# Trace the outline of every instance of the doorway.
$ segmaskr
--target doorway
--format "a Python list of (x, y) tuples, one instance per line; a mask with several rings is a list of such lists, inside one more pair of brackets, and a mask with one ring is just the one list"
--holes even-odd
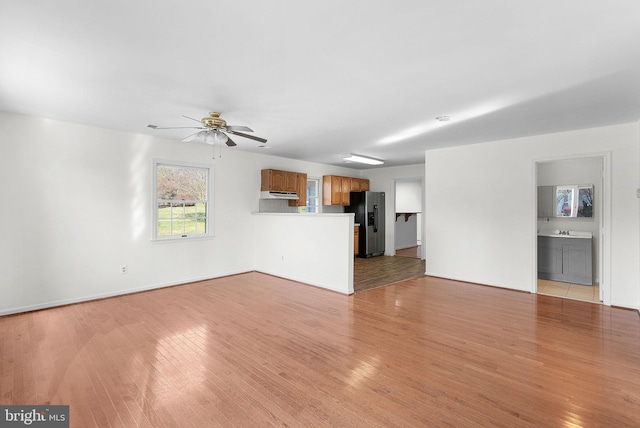
[[(560, 297), (608, 304), (607, 259), (604, 242), (606, 237), (605, 222), (609, 194), (607, 190), (609, 154), (546, 160), (536, 162), (535, 167), (537, 198), (536, 211), (536, 282), (535, 289), (537, 293)], [(567, 193), (567, 189), (574, 189), (574, 192)], [(576, 211), (571, 209), (572, 203)]]
[[(392, 205), (388, 200), (385, 218), (387, 229), (385, 251), (385, 257), (374, 257), (367, 259), (355, 258), (354, 265), (354, 291), (359, 292), (388, 285), (394, 283), (424, 276), (426, 270), (422, 244), (424, 237), (424, 231), (422, 227), (422, 215), (424, 204), (424, 196), (423, 177), (410, 177), (393, 179), (393, 187), (387, 191), (389, 199), (394, 201)], [(408, 224), (402, 223), (400, 232), (404, 233), (400, 240), (401, 244), (397, 245), (399, 232), (397, 227), (389, 227), (390, 222), (404, 222), (406, 215)]]
[(396, 256), (423, 259), (422, 248), (422, 242), (423, 236), (422, 229), (423, 195), (423, 178), (408, 178), (406, 179), (395, 179), (394, 213), (395, 220), (394, 227), (394, 253)]

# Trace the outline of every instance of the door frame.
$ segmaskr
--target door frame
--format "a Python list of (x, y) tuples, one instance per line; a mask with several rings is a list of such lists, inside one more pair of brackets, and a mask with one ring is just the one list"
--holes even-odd
[(533, 242), (533, 249), (532, 292), (537, 294), (537, 274), (538, 270), (537, 259), (537, 208), (538, 164), (559, 161), (592, 158), (601, 158), (602, 166), (599, 184), (602, 190), (601, 202), (599, 207), (598, 244), (599, 256), (597, 260), (599, 271), (600, 300), (602, 304), (609, 306), (611, 305), (611, 221), (611, 184), (612, 180), (611, 163), (611, 151), (603, 152), (589, 153), (534, 159), (532, 164), (533, 180), (533, 187), (531, 191), (533, 202), (532, 220)]
[[(392, 245), (392, 249), (389, 251), (391, 255), (395, 256), (395, 218), (397, 209), (396, 204), (397, 184), (400, 182), (420, 182), (421, 188), (420, 196), (421, 216), (422, 221), (420, 225), (421, 229), (420, 234), (421, 238), (420, 255), (420, 260), (425, 260), (425, 251), (424, 253), (425, 245), (425, 227), (424, 223), (425, 215), (424, 217), (425, 207), (425, 177), (424, 176), (405, 177), (393, 179), (393, 210), (392, 214), (393, 222), (393, 227), (388, 229), (393, 230), (391, 238)], [(387, 201), (387, 206), (389, 206), (389, 201)]]

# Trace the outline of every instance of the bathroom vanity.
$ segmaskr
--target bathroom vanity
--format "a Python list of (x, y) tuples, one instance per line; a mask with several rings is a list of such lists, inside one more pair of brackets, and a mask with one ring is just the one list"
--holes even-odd
[(544, 279), (593, 286), (592, 249), (592, 234), (588, 232), (555, 231), (546, 233), (542, 232), (538, 234), (537, 241), (538, 279)]

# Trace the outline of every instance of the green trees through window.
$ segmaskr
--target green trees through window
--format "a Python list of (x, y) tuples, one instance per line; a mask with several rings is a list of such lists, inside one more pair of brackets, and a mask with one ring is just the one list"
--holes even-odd
[(181, 238), (208, 235), (209, 200), (208, 196), (209, 180), (209, 168), (205, 167), (186, 165), (179, 165), (156, 162), (155, 175), (156, 208), (155, 239), (174, 238)]

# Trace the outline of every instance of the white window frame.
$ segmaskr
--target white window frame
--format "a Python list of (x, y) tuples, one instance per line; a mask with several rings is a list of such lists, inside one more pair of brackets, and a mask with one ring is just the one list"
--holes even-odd
[[(193, 240), (208, 239), (213, 237), (213, 199), (212, 194), (213, 184), (212, 180), (213, 174), (213, 166), (209, 164), (204, 164), (162, 159), (153, 159), (153, 166), (152, 201), (152, 241), (159, 242), (182, 242), (186, 240)], [(158, 214), (157, 177), (158, 167), (163, 165), (167, 166), (206, 169), (207, 186), (206, 190), (207, 200), (205, 201), (206, 207), (206, 229), (205, 233), (195, 234), (161, 236), (158, 235)], [(201, 202), (203, 201), (184, 201), (186, 203)]]
[[(316, 195), (317, 202), (316, 209), (317, 207), (316, 213), (320, 213), (321, 211), (321, 180), (317, 178), (309, 177), (307, 179), (307, 183), (310, 181), (315, 181), (317, 186), (317, 197)], [(307, 195), (307, 207), (309, 204), (309, 198)], [(305, 187), (305, 193), (306, 191), (306, 185)], [(308, 212), (310, 211), (305, 211)]]

